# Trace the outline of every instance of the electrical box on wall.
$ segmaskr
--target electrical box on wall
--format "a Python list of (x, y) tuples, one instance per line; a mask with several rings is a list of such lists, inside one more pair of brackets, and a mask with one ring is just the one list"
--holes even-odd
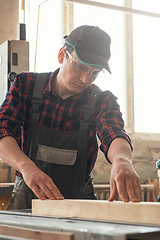
[(4, 43), (0, 45), (0, 105), (1, 105), (5, 97), (5, 96), (9, 89), (16, 75), (21, 72), (25, 71), (29, 71), (29, 42), (24, 41), (20, 40), (9, 40), (4, 42)]

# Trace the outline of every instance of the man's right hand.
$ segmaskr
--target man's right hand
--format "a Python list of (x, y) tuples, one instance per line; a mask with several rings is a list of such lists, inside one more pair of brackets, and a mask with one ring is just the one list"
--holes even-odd
[(32, 162), (26, 166), (27, 168), (26, 170), (25, 167), (22, 173), (23, 177), (23, 178), (25, 182), (28, 186), (35, 194), (39, 199), (43, 200), (47, 199), (56, 200), (62, 200), (64, 199), (58, 188), (56, 186), (50, 177), (38, 168), (35, 164), (35, 163)]
[(48, 198), (49, 199), (55, 199), (59, 200), (64, 199), (62, 195), (50, 177), (40, 170), (32, 160), (31, 160), (22, 152), (14, 138), (10, 136), (7, 136), (0, 139), (0, 158), (8, 165), (20, 172), (23, 176), (25, 182), (28, 186), (35, 194), (38, 198), (43, 200)]

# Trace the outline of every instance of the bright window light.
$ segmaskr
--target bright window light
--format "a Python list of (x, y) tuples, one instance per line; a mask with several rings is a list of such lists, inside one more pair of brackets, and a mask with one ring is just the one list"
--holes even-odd
[(61, 5), (61, 1), (49, 1), (42, 4), (40, 8), (39, 27), (37, 42), (36, 66), (34, 66), (35, 60), (35, 56), (36, 38), (37, 30), (38, 8), (39, 4), (45, 2), (41, 0), (37, 1), (30, 1), (30, 10), (29, 33), (29, 37), (28, 37), (30, 44), (30, 71), (42, 72), (53, 71), (57, 68), (59, 67), (57, 55), (59, 50), (62, 45), (61, 26), (62, 26)]
[[(134, 62), (133, 66), (134, 72), (134, 89), (135, 111), (135, 131), (138, 132), (160, 133), (160, 115), (159, 111), (160, 107), (159, 93), (160, 85), (160, 33), (159, 29), (160, 25), (160, 19), (150, 17), (133, 15), (133, 56)], [(160, 13), (160, 5), (159, 1), (152, 1), (147, 0), (143, 1), (133, 1), (134, 5), (133, 4), (134, 8), (140, 9), (145, 8), (146, 11), (158, 11), (158, 9)]]
[[(95, 7), (85, 5), (81, 4), (74, 4), (74, 21), (75, 27), (85, 24), (91, 25), (98, 26), (109, 34), (111, 38), (111, 58), (109, 62), (110, 67), (112, 74), (108, 73), (108, 72), (94, 83), (99, 86), (103, 90), (109, 90), (118, 98), (118, 102), (125, 121), (126, 123), (126, 80), (125, 71), (126, 73), (125, 67), (126, 63), (125, 62), (125, 43), (124, 20), (124, 13), (117, 11)], [(119, 4), (123, 2), (124, 1), (119, 1)], [(81, 16), (83, 12), (83, 17)]]

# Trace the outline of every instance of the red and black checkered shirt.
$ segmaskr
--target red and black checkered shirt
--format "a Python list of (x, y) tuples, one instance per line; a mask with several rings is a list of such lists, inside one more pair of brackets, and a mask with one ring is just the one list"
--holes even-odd
[[(29, 128), (31, 117), (30, 113), (32, 109), (31, 101), (37, 73), (25, 72), (17, 75), (0, 109), (0, 138), (7, 136), (11, 136), (15, 138), (18, 143), (19, 147), (23, 150), (25, 146), (27, 136)], [(107, 158), (107, 152), (112, 140), (118, 137), (121, 137), (127, 140), (130, 144), (132, 149), (131, 141), (124, 129), (124, 124), (118, 103), (117, 104), (117, 99), (110, 91), (102, 92), (96, 103), (94, 114), (91, 118), (91, 124), (88, 129), (87, 150), (87, 179), (90, 174), (94, 166), (97, 157), (98, 147), (96, 135), (96, 132), (101, 142), (100, 148)], [(52, 84), (53, 81), (58, 72), (58, 69), (54, 72), (48, 73), (47, 76), (46, 83), (43, 94), (43, 102), (40, 108), (40, 117), (39, 124), (53, 129), (68, 131), (75, 131), (79, 129), (80, 122), (83, 118), (83, 109), (84, 103), (89, 103), (89, 95), (91, 90), (94, 86), (94, 84), (91, 85), (81, 93), (68, 98), (64, 100), (56, 94)]]

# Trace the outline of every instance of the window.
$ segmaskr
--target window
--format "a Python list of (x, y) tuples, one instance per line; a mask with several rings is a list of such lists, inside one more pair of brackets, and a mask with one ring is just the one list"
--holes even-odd
[[(110, 90), (117, 96), (126, 125), (127, 131), (132, 135), (141, 133), (142, 137), (146, 133), (156, 133), (159, 139), (160, 135), (159, 113), (160, 105), (159, 95), (160, 83), (160, 74), (159, 70), (160, 62), (160, 35), (159, 31), (160, 21), (160, 4), (159, 0), (112, 0), (90, 1), (86, 0), (84, 4), (77, 3), (72, 0), (71, 2), (58, 0), (54, 1), (37, 1), (29, 1), (30, 3), (30, 16), (28, 36), (30, 43), (30, 70), (40, 71), (52, 71), (58, 67), (57, 54), (59, 49), (63, 44), (63, 38), (64, 32), (69, 33), (73, 28), (83, 24), (97, 25), (108, 33), (111, 37), (111, 53), (110, 66), (112, 74), (107, 73), (103, 78), (99, 79), (96, 83), (104, 90)], [(37, 50), (36, 65), (34, 70), (38, 12), (38, 7), (40, 3), (39, 29), (37, 39)], [(64, 14), (64, 3), (73, 5), (72, 9)], [(64, 21), (63, 17), (69, 14), (68, 20)]]
[[(159, 97), (160, 81), (160, 34), (159, 30), (160, 24), (160, 18), (156, 18), (138, 15), (133, 15), (133, 52), (134, 86), (134, 94), (135, 116), (135, 132), (145, 132), (160, 133), (160, 123), (159, 119), (160, 113), (160, 101)], [(159, 1), (148, 1), (133, 1), (133, 7), (139, 9), (145, 8), (146, 11), (160, 12), (160, 5)]]
[[(61, 1), (47, 1), (38, 0), (34, 1), (29, 1), (29, 6), (28, 13), (29, 11), (28, 28), (28, 39), (27, 39), (30, 43), (30, 71), (44, 72), (45, 71), (52, 71), (58, 67), (58, 62), (57, 55), (59, 50), (62, 45), (62, 35), (61, 28), (62, 24), (61, 13)], [(38, 32), (36, 31), (38, 27)], [(39, 12), (39, 17), (38, 15)]]
[[(103, 91), (110, 90), (118, 98), (118, 102), (120, 105), (124, 120), (126, 121), (126, 83), (125, 64), (126, 66), (125, 59), (125, 36), (124, 19), (125, 15), (123, 12), (119, 12), (112, 10), (104, 8), (98, 8), (93, 6), (89, 6), (75, 3), (74, 6), (74, 27), (76, 27), (85, 24), (98, 26), (109, 34), (111, 38), (111, 58), (109, 62), (110, 67), (112, 74), (107, 73), (102, 77), (95, 82)], [(123, 1), (118, 1), (121, 5)], [(83, 18), (81, 17), (83, 12)]]

